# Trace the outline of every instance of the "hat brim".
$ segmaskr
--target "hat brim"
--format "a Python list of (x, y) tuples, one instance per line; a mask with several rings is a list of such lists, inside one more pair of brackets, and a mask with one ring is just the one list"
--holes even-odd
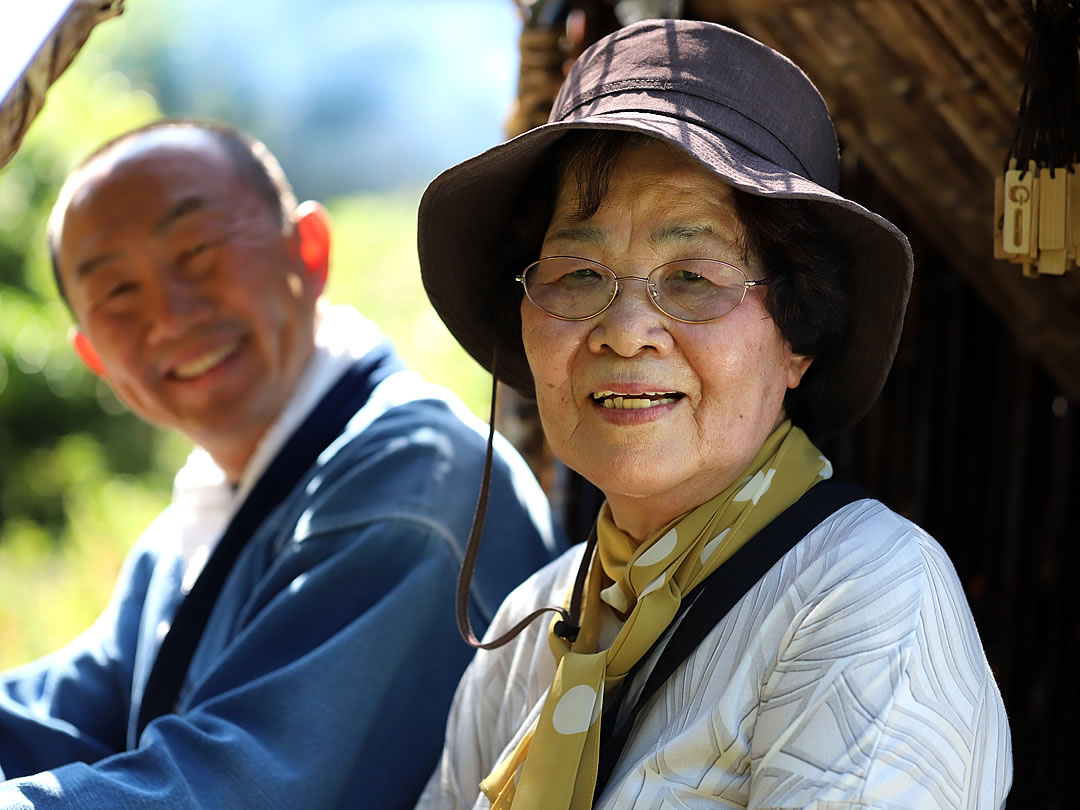
[[(422, 198), (418, 213), (418, 249), (423, 282), (432, 304), (452, 334), (476, 361), (528, 398), (536, 394), (521, 339), (519, 310), (507, 302), (521, 299), (513, 276), (537, 256), (520, 256), (507, 266), (508, 257), (514, 255), (509, 219), (526, 179), (540, 158), (569, 131), (605, 129), (637, 133), (657, 138), (685, 152), (724, 182), (751, 194), (770, 198), (807, 200), (845, 245), (852, 262), (852, 332), (842, 346), (813, 370), (815, 391), (805, 404), (817, 439), (835, 434), (851, 426), (866, 413), (882, 389), (898, 345), (912, 277), (913, 263), (909, 241), (894, 225), (858, 204), (776, 164), (701, 125), (657, 113), (634, 111), (598, 115), (546, 124), (503, 143), (442, 173), (431, 183)], [(497, 369), (492, 366), (497, 348)]]

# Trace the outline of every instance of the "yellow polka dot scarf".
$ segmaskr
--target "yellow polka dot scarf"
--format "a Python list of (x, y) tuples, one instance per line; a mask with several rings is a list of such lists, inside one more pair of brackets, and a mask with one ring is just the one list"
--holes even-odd
[[(732, 486), (657, 532), (639, 546), (615, 526), (605, 503), (597, 525), (597, 554), (588, 574), (580, 634), (572, 646), (549, 631), (549, 642), (559, 665), (536, 725), (479, 785), (496, 810), (582, 810), (591, 809), (599, 758), (600, 718), (605, 692), (614, 689), (667, 628), (680, 606), (681, 599), (732, 556), (745, 542), (796, 501), (815, 483), (831, 476), (831, 465), (802, 431), (786, 420), (770, 435), (747, 470)], [(609, 649), (597, 651), (603, 601), (628, 618)]]

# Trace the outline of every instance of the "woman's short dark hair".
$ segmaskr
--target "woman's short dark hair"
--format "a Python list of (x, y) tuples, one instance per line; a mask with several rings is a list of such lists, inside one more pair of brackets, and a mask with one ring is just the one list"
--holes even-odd
[[(785, 406), (792, 420), (809, 430), (801, 403), (822, 395), (816, 389), (814, 367), (824, 365), (835, 348), (847, 337), (850, 329), (850, 283), (851, 261), (843, 241), (827, 225), (812, 202), (758, 196), (733, 188), (735, 213), (743, 232), (736, 235), (745, 260), (756, 256), (770, 278), (765, 306), (794, 353), (816, 358), (799, 387), (789, 391)], [(557, 192), (563, 179), (573, 176), (577, 189), (577, 218), (587, 219), (597, 212), (608, 190), (618, 158), (627, 146), (663, 143), (636, 133), (602, 130), (569, 132), (543, 157), (533, 171), (515, 209), (509, 238), (517, 271), (538, 257), (545, 232), (553, 214)]]

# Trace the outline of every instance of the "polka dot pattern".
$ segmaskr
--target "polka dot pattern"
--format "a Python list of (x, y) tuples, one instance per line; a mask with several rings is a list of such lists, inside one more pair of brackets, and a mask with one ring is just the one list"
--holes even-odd
[(776, 471), (775, 469), (770, 469), (766, 472), (759, 470), (739, 491), (732, 500), (737, 503), (739, 502), (752, 501), (755, 506), (760, 499), (769, 489)]
[(706, 544), (702, 550), (700, 557), (701, 564), (704, 565), (726, 538), (731, 531), (730, 527), (721, 532)]
[(632, 602), (619, 583), (615, 583), (602, 590), (600, 594), (600, 599), (620, 613), (625, 613), (632, 606)]
[(676, 549), (678, 538), (676, 530), (672, 528), (641, 554), (633, 564), (637, 567), (648, 567), (663, 562)]
[(564, 735), (573, 735), (586, 731), (598, 715), (599, 703), (597, 699), (597, 693), (590, 685), (580, 684), (569, 689), (560, 699), (554, 710), (552, 717), (552, 724), (558, 733)]
[(662, 573), (661, 575), (648, 584), (642, 591), (639, 596), (639, 599), (642, 598), (651, 593), (658, 590), (666, 584), (666, 576)]

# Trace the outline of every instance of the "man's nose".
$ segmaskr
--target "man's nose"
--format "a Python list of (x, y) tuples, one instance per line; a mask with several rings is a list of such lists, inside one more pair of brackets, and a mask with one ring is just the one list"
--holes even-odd
[(206, 318), (211, 310), (210, 302), (198, 279), (193, 279), (181, 273), (170, 270), (159, 275), (151, 310), (148, 315), (152, 320), (149, 336), (150, 343), (157, 343), (182, 337), (186, 332)]

